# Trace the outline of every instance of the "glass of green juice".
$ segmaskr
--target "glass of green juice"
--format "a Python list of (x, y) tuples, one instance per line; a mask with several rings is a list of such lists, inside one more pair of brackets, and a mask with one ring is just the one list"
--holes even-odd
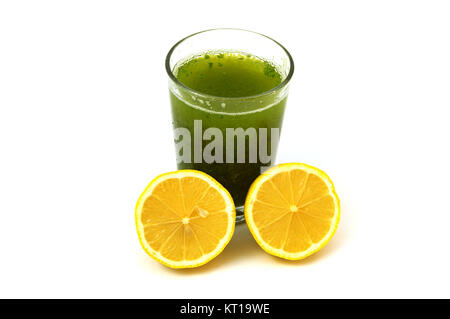
[(166, 59), (166, 69), (169, 76), (169, 86), (178, 169), (193, 169), (202, 171), (212, 176), (230, 192), (235, 203), (237, 222), (243, 221), (243, 207), (247, 193), (253, 181), (267, 168), (274, 164), (288, 93), (289, 82), (293, 74), (294, 66), (291, 55), (283, 46), (271, 38), (255, 32), (245, 30), (224, 28), (208, 30), (193, 34), (179, 41), (170, 49)]

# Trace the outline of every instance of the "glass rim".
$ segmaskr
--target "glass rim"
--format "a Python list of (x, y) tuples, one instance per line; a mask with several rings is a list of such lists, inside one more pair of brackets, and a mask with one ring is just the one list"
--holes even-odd
[[(189, 35), (183, 38), (174, 44), (167, 54), (165, 61), (165, 65), (166, 71), (169, 77), (176, 85), (180, 86), (188, 92), (206, 97), (215, 99), (230, 100), (239, 100), (256, 98), (268, 95), (285, 87), (290, 81), (293, 75), (294, 69), (294, 62), (292, 57), (288, 50), (281, 44), (277, 41), (263, 34), (253, 31), (244, 29), (236, 28), (214, 28), (197, 32)], [(178, 46), (186, 40), (192, 37), (202, 33), (214, 31), (218, 31), (220, 30), (228, 30), (248, 32), (264, 37), (273, 42), (283, 49), (287, 56), (289, 60), (290, 65), (290, 69), (285, 79), (278, 85), (271, 89), (255, 95), (239, 97), (225, 97), (207, 94), (193, 89), (185, 85), (179, 81), (173, 73), (170, 67), (170, 59), (173, 53)]]

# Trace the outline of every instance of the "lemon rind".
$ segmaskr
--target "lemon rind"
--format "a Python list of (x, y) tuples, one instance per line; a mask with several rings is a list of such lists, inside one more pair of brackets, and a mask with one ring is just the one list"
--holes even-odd
[[(286, 163), (284, 164), (280, 164), (269, 169), (258, 177), (252, 184), (248, 192), (244, 207), (245, 219), (248, 227), (254, 238), (260, 247), (267, 253), (284, 259), (293, 260), (301, 260), (315, 253), (323, 248), (331, 239), (335, 233), (339, 224), (340, 218), (340, 201), (335, 189), (334, 185), (328, 175), (318, 168), (302, 163)], [(288, 252), (282, 249), (275, 248), (264, 241), (253, 221), (252, 209), (255, 201), (257, 192), (263, 183), (276, 174), (285, 171), (289, 171), (295, 168), (304, 170), (310, 174), (314, 174), (320, 177), (326, 184), (335, 204), (336, 209), (332, 224), (328, 233), (324, 236), (322, 240), (317, 243), (311, 245), (307, 250), (296, 253)]]
[[(236, 214), (234, 202), (230, 194), (222, 185), (209, 175), (200, 171), (194, 170), (179, 170), (177, 171), (161, 174), (152, 180), (142, 193), (137, 202), (135, 210), (135, 221), (137, 232), (141, 246), (148, 255), (165, 266), (176, 269), (185, 268), (193, 268), (201, 266), (212, 260), (220, 254), (225, 248), (233, 236), (235, 225)], [(207, 182), (211, 186), (221, 193), (227, 204), (225, 211), (228, 216), (228, 225), (226, 234), (218, 244), (216, 249), (205, 255), (195, 260), (191, 260), (173, 261), (163, 256), (157, 251), (152, 248), (147, 242), (144, 237), (144, 227), (141, 221), (142, 208), (146, 199), (151, 195), (155, 187), (164, 180), (175, 178), (190, 177), (188, 176), (200, 178)]]

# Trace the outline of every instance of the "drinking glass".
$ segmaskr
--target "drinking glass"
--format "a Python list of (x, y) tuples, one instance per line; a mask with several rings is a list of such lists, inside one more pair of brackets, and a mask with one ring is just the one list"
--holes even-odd
[[(166, 68), (169, 78), (169, 87), (178, 169), (193, 169), (202, 171), (212, 176), (229, 191), (235, 203), (237, 223), (243, 221), (243, 212), (246, 195), (253, 181), (267, 168), (274, 164), (288, 93), (289, 83), (294, 71), (293, 59), (287, 50), (278, 42), (264, 35), (246, 30), (225, 28), (202, 31), (186, 37), (175, 44), (168, 53), (166, 59)], [(206, 52), (237, 52), (250, 55), (271, 63), (282, 76), (282, 81), (278, 86), (257, 95), (240, 97), (229, 97), (215, 96), (199, 92), (184, 85), (176, 78), (176, 68), (183, 63)], [(211, 141), (215, 142), (214, 152), (211, 152)]]

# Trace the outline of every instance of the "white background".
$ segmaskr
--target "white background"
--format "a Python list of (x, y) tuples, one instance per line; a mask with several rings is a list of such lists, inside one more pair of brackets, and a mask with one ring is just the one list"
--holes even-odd
[[(444, 1), (172, 1), (1, 1), (0, 9), (0, 297), (84, 298), (99, 297), (173, 298), (218, 297), (254, 298), (379, 297), (450, 297), (450, 167), (449, 139), (450, 135), (450, 2)], [(139, 194), (156, 174), (176, 169), (164, 58), (171, 45), (188, 34), (213, 27), (239, 27), (264, 33), (283, 43), (294, 56), (295, 67), (277, 162), (305, 162), (325, 170), (334, 181), (342, 203), (342, 220), (335, 237), (322, 251), (303, 261), (289, 262), (267, 255), (256, 244), (245, 226), (238, 227), (234, 237), (222, 254), (205, 266), (192, 270), (171, 270), (150, 259), (140, 247), (134, 226), (134, 207)]]

